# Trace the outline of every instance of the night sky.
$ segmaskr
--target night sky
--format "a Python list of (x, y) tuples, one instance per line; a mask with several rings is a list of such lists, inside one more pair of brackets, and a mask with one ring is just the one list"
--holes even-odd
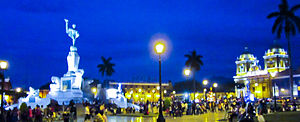
[[(71, 40), (65, 32), (65, 25), (64, 18), (68, 18), (70, 24), (76, 24), (80, 35), (76, 42), (76, 47), (81, 58), (79, 67), (85, 70), (84, 77), (102, 79), (101, 75), (98, 71), (97, 66), (101, 61), (101, 56), (112, 57), (112, 62), (116, 64), (115, 68), (116, 72), (111, 78), (118, 81), (129, 81), (143, 79), (150, 77), (154, 80), (158, 78), (158, 65), (157, 58), (151, 54), (151, 39), (162, 36), (169, 39), (168, 54), (164, 56), (162, 65), (163, 81), (171, 80), (175, 82), (184, 80), (182, 73), (186, 59), (183, 55), (195, 50), (203, 56), (204, 65), (197, 74), (196, 79), (201, 80), (213, 76), (222, 76), (231, 78), (235, 73), (235, 63), (236, 57), (242, 53), (246, 44), (259, 60), (263, 68), (263, 55), (273, 42), (275, 35), (272, 35), (271, 30), (274, 19), (269, 20), (265, 16), (274, 11), (278, 11), (277, 5), (282, 1), (278, 0), (262, 0), (258, 1), (250, 0), (236, 0), (232, 1), (224, 0), (199, 0), (195, 1), (177, 0), (152, 0), (148, 1), (128, 0), (109, 0), (105, 1), (95, 0), (23, 0), (20, 1), (0, 0), (0, 59), (9, 61), (9, 68), (5, 75), (10, 76), (13, 86), (14, 87), (20, 86), (25, 87), (32, 86), (36, 88), (50, 81), (52, 76), (63, 76), (67, 71), (67, 65), (66, 58), (71, 44)], [(300, 56), (299, 54), (300, 38), (299, 34), (292, 38), (293, 63), (295, 67), (299, 67)], [(285, 40), (279, 40), (279, 43), (287, 50), (287, 44)], [(300, 4), (298, 0), (288, 0), (290, 5)], [(296, 14), (300, 17), (300, 10)]]

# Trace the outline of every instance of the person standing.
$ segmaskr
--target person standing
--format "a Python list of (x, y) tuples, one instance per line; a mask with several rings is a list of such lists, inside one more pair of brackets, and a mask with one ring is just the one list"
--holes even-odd
[(90, 120), (90, 109), (88, 104), (86, 104), (85, 111), (85, 116), (84, 121), (86, 121)]
[(28, 107), (29, 115), (29, 122), (32, 122), (33, 120), (33, 112), (31, 108), (31, 106)]
[(36, 106), (35, 115), (35, 122), (42, 122), (42, 113), (39, 105)]

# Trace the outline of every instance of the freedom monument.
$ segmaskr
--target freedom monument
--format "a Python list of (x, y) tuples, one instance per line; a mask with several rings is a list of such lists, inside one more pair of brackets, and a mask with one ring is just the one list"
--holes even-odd
[[(67, 57), (68, 71), (62, 77), (52, 76), (51, 79), (52, 82), (49, 87), (50, 87), (50, 91), (46, 98), (40, 98), (39, 95), (39, 91), (38, 89), (36, 90), (31, 87), (29, 88), (30, 90), (27, 97), (18, 99), (18, 104), (11, 105), (5, 109), (12, 109), (15, 107), (19, 107), (23, 102), (32, 107), (33, 108), (37, 105), (42, 105), (45, 107), (53, 100), (57, 101), (59, 105), (68, 105), (71, 100), (72, 100), (76, 103), (82, 102), (84, 99), (83, 95), (83, 91), (81, 90), (81, 86), (83, 81), (82, 77), (84, 73), (84, 69), (78, 69), (80, 57), (77, 52), (77, 48), (75, 46), (76, 39), (80, 36), (77, 30), (75, 30), (76, 25), (74, 23), (70, 29), (68, 26), (68, 21), (69, 20), (65, 19), (66, 25), (66, 32), (68, 35), (72, 40), (72, 45), (70, 46), (70, 50)], [(115, 104), (120, 108), (135, 107), (137, 111), (138, 110), (140, 109), (139, 106), (129, 103), (127, 103), (127, 100), (123, 94), (121, 89), (121, 85), (120, 83), (118, 89), (112, 88), (105, 90), (106, 98), (108, 100)]]
[(81, 89), (81, 85), (83, 81), (82, 77), (84, 73), (84, 69), (78, 69), (80, 57), (77, 52), (77, 48), (75, 47), (75, 43), (76, 39), (80, 36), (77, 30), (75, 30), (76, 25), (74, 23), (70, 29), (68, 26), (68, 21), (69, 20), (65, 19), (66, 25), (66, 32), (68, 35), (72, 40), (72, 46), (71, 44), (70, 49), (69, 53), (67, 57), (68, 69), (67, 73), (63, 75), (63, 77), (59, 78), (61, 77), (52, 76), (51, 78), (52, 82), (50, 85), (50, 91), (48, 96), (52, 99), (56, 100), (59, 104), (68, 104), (70, 100), (78, 101), (82, 101), (83, 97), (83, 93)]
[(18, 99), (18, 104), (16, 104), (6, 107), (7, 111), (8, 109), (12, 109), (15, 107), (20, 107), (21, 103), (25, 103), (33, 108), (37, 105), (42, 105), (45, 107), (53, 100), (57, 101), (59, 105), (64, 105), (62, 104), (68, 105), (71, 100), (75, 102), (81, 102), (83, 99), (83, 93), (81, 89), (81, 85), (83, 81), (82, 77), (84, 73), (84, 69), (78, 69), (79, 62), (80, 58), (77, 52), (76, 53), (77, 49), (75, 46), (75, 42), (79, 35), (78, 31), (75, 30), (76, 25), (74, 23), (70, 29), (68, 26), (68, 21), (69, 20), (65, 19), (66, 25), (66, 32), (68, 35), (72, 40), (72, 46), (70, 46), (70, 50), (67, 57), (68, 69), (67, 73), (62, 76), (64, 77), (60, 77), (52, 76), (51, 79), (52, 83), (50, 85), (50, 91), (46, 98), (40, 98), (39, 95), (39, 91), (38, 89), (36, 90), (31, 87), (30, 86), (29, 91), (27, 97)]

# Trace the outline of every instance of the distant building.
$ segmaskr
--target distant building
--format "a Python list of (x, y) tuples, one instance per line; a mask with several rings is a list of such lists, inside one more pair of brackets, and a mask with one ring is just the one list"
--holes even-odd
[[(263, 55), (264, 61), (264, 68), (263, 70), (259, 64), (258, 65), (259, 61), (253, 54), (249, 52), (247, 47), (246, 47), (244, 52), (239, 56), (235, 62), (236, 64), (236, 76), (233, 77), (236, 84), (235, 89), (235, 90), (237, 97), (243, 97), (247, 94), (247, 90), (248, 90), (257, 98), (269, 98), (271, 97), (278, 92), (279, 83), (274, 87), (273, 83), (273, 79), (277, 79), (283, 75), (282, 72), (284, 72), (288, 71), (289, 67), (288, 57), (287, 53), (280, 45), (275, 42), (271, 47), (271, 48), (266, 51), (264, 57)], [(289, 80), (285, 80), (287, 81), (283, 81), (288, 85), (290, 85)], [(275, 93), (274, 92), (273, 88), (276, 88)], [(289, 91), (289, 88), (286, 88), (287, 91)], [(297, 94), (293, 94), (298, 96), (298, 92), (297, 91)], [(297, 86), (295, 88), (296, 92), (297, 90)]]
[[(4, 90), (6, 90), (7, 91), (12, 89), (12, 86), (9, 78), (5, 78), (4, 82), (5, 80), (4, 85)], [(0, 91), (2, 88), (2, 79), (0, 79)]]
[[(135, 102), (147, 102), (145, 101), (153, 102), (157, 102), (160, 96), (159, 97), (159, 92), (160, 88), (159, 87), (159, 83), (155, 83), (139, 82), (109, 82), (109, 86), (113, 88), (117, 88), (120, 83), (121, 85), (126, 98), (129, 99), (133, 100)], [(169, 83), (162, 83), (162, 92), (163, 96), (161, 97), (168, 96), (170, 95), (173, 90), (173, 87), (171, 81), (167, 82)]]

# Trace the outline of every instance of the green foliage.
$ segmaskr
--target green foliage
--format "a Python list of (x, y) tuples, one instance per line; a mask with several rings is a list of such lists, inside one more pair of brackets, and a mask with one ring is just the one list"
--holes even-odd
[(165, 110), (171, 106), (171, 98), (168, 97), (164, 99), (164, 110)]
[(20, 107), (20, 109), (21, 113), (26, 112), (28, 109), (27, 104), (23, 102)]

